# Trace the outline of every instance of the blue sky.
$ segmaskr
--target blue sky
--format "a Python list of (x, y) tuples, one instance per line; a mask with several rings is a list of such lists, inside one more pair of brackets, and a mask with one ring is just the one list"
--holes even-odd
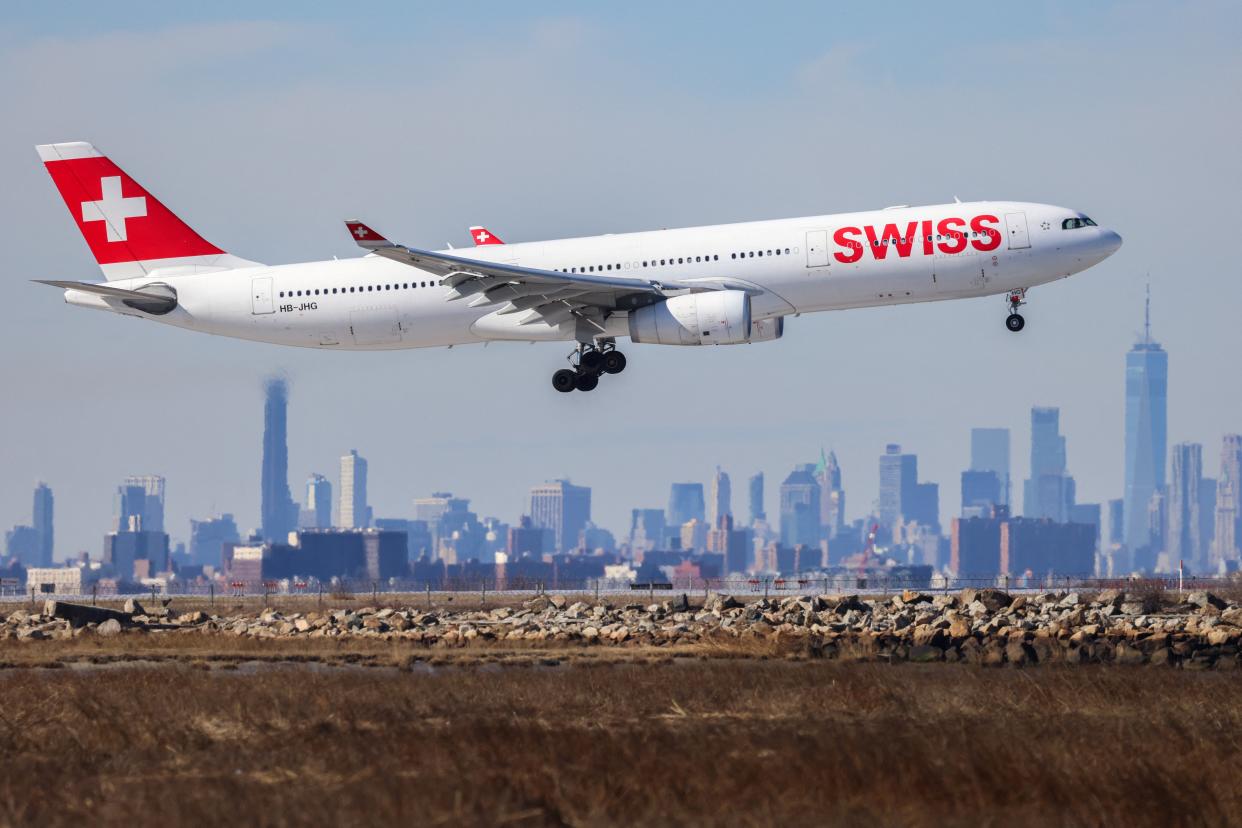
[[(0, 526), (27, 520), (33, 482), (46, 479), (58, 493), (58, 555), (99, 551), (117, 481), (131, 473), (167, 474), (171, 530), (183, 538), (190, 518), (231, 510), (245, 526), (257, 523), (262, 376), (281, 371), (291, 377), (291, 478), (296, 497), (308, 472), (336, 475), (338, 455), (353, 447), (370, 458), (377, 515), (407, 515), (411, 499), (444, 488), (473, 498), (479, 512), (516, 520), (530, 485), (564, 474), (595, 488), (599, 522), (622, 532), (630, 507), (663, 505), (672, 480), (706, 480), (718, 463), (738, 480), (763, 469), (773, 490), (790, 468), (833, 446), (841, 459), (852, 518), (875, 500), (877, 457), (892, 440), (919, 454), (922, 477), (941, 483), (943, 515), (953, 514), (971, 425), (1013, 427), (1015, 479), (1026, 474), (1029, 407), (1058, 404), (1082, 501), (1120, 496), (1123, 357), (1141, 323), (1143, 285), (1150, 272), (1156, 333), (1170, 351), (1170, 439), (1204, 441), (1207, 470), (1214, 473), (1221, 433), (1242, 430), (1236, 239), (1242, 15), (1234, 4), (781, 4), (773, 8), (737, 3), (334, 5), (225, 3), (15, 4), (0, 23), (0, 172), (5, 183), (0, 219), (8, 266), (0, 377), (9, 399), (0, 428)], [(32, 278), (95, 279), (98, 272), (32, 152), (35, 142), (91, 139), (209, 239), (240, 256), (273, 263), (356, 255), (339, 222), (355, 214), (412, 245), (468, 244), (464, 227), (482, 222), (512, 241), (978, 198), (1030, 199), (1077, 207), (1125, 236), (1126, 247), (1096, 270), (1032, 292), (1026, 332), (1005, 333), (1001, 298), (819, 315), (790, 320), (784, 340), (734, 349), (628, 348), (632, 368), (591, 395), (554, 395), (547, 380), (568, 349), (559, 344), (366, 354), (321, 353), (215, 339), (68, 307)]]

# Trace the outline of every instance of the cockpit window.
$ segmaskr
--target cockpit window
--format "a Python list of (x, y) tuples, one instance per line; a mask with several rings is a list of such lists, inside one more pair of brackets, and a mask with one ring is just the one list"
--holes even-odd
[(1087, 217), (1082, 217), (1070, 218), (1063, 221), (1062, 226), (1063, 229), (1074, 229), (1091, 226), (1097, 226), (1094, 221)]

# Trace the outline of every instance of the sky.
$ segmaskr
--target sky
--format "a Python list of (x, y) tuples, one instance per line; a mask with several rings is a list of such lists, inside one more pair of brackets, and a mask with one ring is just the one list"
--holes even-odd
[[(1231, 3), (850, 4), (693, 2), (408, 4), (404, 3), (11, 4), (0, 22), (0, 239), (7, 256), (0, 342), (0, 528), (29, 521), (33, 484), (46, 480), (57, 494), (57, 558), (101, 551), (117, 483), (131, 473), (167, 476), (167, 523), (174, 540), (187, 538), (190, 520), (232, 511), (244, 528), (258, 525), (263, 378), (278, 373), (290, 379), (290, 482), (297, 499), (310, 472), (337, 478), (340, 455), (353, 448), (369, 459), (371, 500), (378, 517), (411, 516), (413, 499), (441, 490), (470, 498), (477, 512), (514, 522), (527, 508), (529, 486), (562, 476), (592, 487), (596, 522), (624, 534), (631, 507), (663, 507), (672, 481), (708, 481), (717, 464), (732, 474), (735, 512), (744, 512), (745, 478), (765, 471), (771, 512), (779, 483), (794, 466), (833, 448), (841, 461), (850, 519), (867, 514), (878, 495), (878, 457), (892, 441), (919, 455), (920, 478), (940, 483), (942, 517), (955, 515), (973, 425), (1012, 428), (1015, 499), (1029, 464), (1029, 408), (1058, 405), (1081, 503), (1121, 496), (1125, 353), (1142, 327), (1144, 286), (1151, 281), (1153, 333), (1170, 353), (1170, 442), (1202, 441), (1206, 471), (1215, 475), (1222, 433), (1242, 431), (1242, 284), (1235, 250), (1242, 122), (1242, 7)], [(817, 314), (790, 319), (779, 342), (712, 348), (628, 346), (629, 368), (591, 393), (556, 394), (548, 379), (569, 352), (568, 343), (504, 344), (382, 353), (318, 352), (216, 338), (73, 307), (33, 279), (98, 280), (100, 274), (33, 151), (37, 142), (91, 140), (205, 237), (240, 257), (274, 264), (358, 255), (340, 221), (356, 215), (410, 246), (468, 245), (467, 226), (482, 223), (510, 242), (976, 199), (1035, 200), (1082, 210), (1126, 239), (1119, 253), (1084, 274), (1030, 291), (1023, 334), (1005, 331), (1003, 297)]]

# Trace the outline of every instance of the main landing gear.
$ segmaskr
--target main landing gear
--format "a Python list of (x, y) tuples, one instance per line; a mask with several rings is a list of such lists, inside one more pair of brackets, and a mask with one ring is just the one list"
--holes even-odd
[(590, 391), (597, 387), (600, 377), (604, 374), (620, 374), (626, 366), (626, 358), (620, 351), (616, 350), (614, 342), (608, 339), (597, 344), (581, 343), (577, 349), (569, 355), (568, 359), (573, 368), (559, 370), (554, 373), (552, 381), (554, 387), (558, 392), (567, 393), (574, 390)]
[(1026, 304), (1025, 298), (1026, 288), (1019, 288), (1009, 292), (1007, 299), (1010, 312), (1006, 319), (1006, 326), (1009, 331), (1016, 333), (1022, 331), (1025, 325), (1025, 320), (1023, 316), (1018, 313), (1018, 308)]

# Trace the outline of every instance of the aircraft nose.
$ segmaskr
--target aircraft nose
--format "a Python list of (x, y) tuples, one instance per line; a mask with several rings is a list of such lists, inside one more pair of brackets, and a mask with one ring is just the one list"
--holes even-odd
[(1114, 253), (1121, 247), (1123, 242), (1122, 238), (1117, 232), (1110, 230), (1104, 230), (1101, 234), (1101, 242), (1103, 250), (1105, 256), (1110, 256)]

